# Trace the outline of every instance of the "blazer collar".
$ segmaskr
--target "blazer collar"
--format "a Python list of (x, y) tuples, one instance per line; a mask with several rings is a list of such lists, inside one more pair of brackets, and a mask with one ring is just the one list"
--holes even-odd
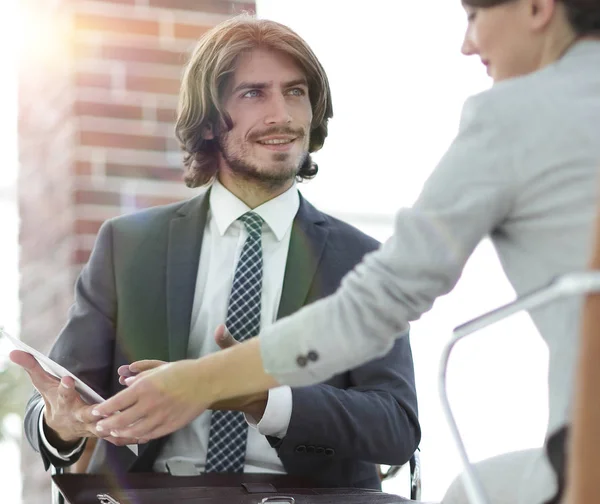
[[(167, 303), (168, 355), (164, 359), (171, 361), (186, 359), (193, 301), (204, 228), (209, 206), (210, 189), (184, 203), (176, 212), (170, 222), (168, 231), (166, 285)], [(139, 445), (139, 453), (137, 458), (126, 448), (119, 450), (119, 456), (131, 472), (151, 472), (153, 463), (166, 438), (161, 438), (144, 445)]]
[(298, 212), (293, 223), (287, 260), (285, 270), (282, 294), (277, 317), (278, 319), (290, 315), (301, 308), (306, 302), (310, 287), (314, 284), (316, 271), (325, 247), (329, 231), (324, 215), (313, 206), (300, 195), (300, 203)]
[(170, 222), (167, 255), (166, 289), (167, 295), (167, 321), (169, 345), (169, 360), (174, 361), (186, 358), (190, 327), (193, 302), (204, 229), (206, 222), (209, 204), (210, 189), (190, 200), (180, 208)]

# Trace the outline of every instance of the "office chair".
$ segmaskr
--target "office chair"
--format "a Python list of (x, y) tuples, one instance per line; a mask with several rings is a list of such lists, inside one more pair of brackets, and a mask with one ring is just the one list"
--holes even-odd
[[(51, 486), (51, 495), (52, 499), (51, 504), (65, 504), (65, 500), (64, 497), (52, 479)], [(52, 465), (50, 467), (50, 475), (62, 474), (65, 470), (62, 468), (58, 468)]]
[[(419, 450), (418, 448), (409, 460), (410, 476), (410, 499), (416, 501), (420, 501), (421, 495), (421, 468)], [(390, 466), (388, 470), (384, 472), (380, 470), (381, 478), (381, 482), (394, 478), (404, 465), (396, 465), (394, 466)]]
[(600, 292), (600, 271), (588, 271), (565, 274), (558, 277), (546, 286), (518, 298), (514, 301), (482, 315), (454, 329), (451, 340), (444, 348), (439, 369), (439, 390), (443, 410), (464, 467), (464, 480), (468, 498), (471, 504), (488, 504), (489, 502), (482, 485), (469, 459), (450, 406), (447, 391), (447, 371), (450, 354), (457, 342), (475, 332), (521, 311), (534, 309), (555, 301), (574, 296)]

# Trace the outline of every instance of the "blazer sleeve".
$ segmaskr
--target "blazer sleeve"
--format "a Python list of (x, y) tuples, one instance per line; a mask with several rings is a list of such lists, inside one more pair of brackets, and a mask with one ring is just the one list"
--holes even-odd
[[(101, 227), (89, 261), (83, 269), (76, 283), (74, 302), (69, 311), (67, 323), (60, 333), (49, 354), (51, 358), (79, 377), (103, 397), (108, 397), (115, 337), (116, 304), (116, 292), (113, 259), (113, 244), (111, 224), (109, 220)], [(43, 401), (39, 393), (35, 392), (26, 406), (24, 425), (25, 434), (33, 449), (40, 452), (46, 469), (52, 464), (57, 467), (69, 466), (78, 459), (81, 453), (75, 454), (68, 462), (52, 456), (44, 446), (39, 436), (39, 422)]]
[(515, 188), (520, 182), (517, 170), (518, 152), (505, 147), (512, 144), (511, 129), (502, 123), (502, 118), (492, 107), (488, 97), (481, 95), (471, 99), (465, 104), (458, 136), (431, 175), (413, 208), (400, 210), (396, 216), (393, 235), (379, 250), (366, 255), (363, 261), (345, 277), (338, 291), (331, 296), (316, 302), (264, 329), (260, 336), (260, 351), (265, 370), (281, 384), (299, 386), (319, 383), (344, 370), (353, 368), (385, 354), (392, 348), (395, 339), (407, 331), (409, 322), (417, 319), (431, 308), (435, 299), (451, 290), (459, 278), (465, 263), (480, 240), (497, 228), (509, 215), (518, 193)]
[(298, 455), (306, 450), (334, 458), (349, 458), (368, 462), (395, 465), (402, 465), (408, 461), (418, 446), (421, 434), (417, 414), (417, 402), (412, 355), (408, 335), (396, 341), (392, 349), (386, 356), (359, 367), (342, 376), (350, 381), (348, 388), (322, 384), (292, 389), (293, 411), (286, 436), (282, 439), (268, 438), (272, 446), (276, 448), (281, 458), (291, 454)]

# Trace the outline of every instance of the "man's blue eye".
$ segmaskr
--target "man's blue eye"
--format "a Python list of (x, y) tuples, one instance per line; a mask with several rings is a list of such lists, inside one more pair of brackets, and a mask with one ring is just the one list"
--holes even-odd
[(289, 93), (295, 96), (303, 96), (305, 95), (305, 91), (303, 89), (299, 88), (294, 88), (290, 90)]
[(258, 90), (248, 90), (243, 96), (243, 97), (252, 98), (258, 97), (260, 95), (260, 91)]

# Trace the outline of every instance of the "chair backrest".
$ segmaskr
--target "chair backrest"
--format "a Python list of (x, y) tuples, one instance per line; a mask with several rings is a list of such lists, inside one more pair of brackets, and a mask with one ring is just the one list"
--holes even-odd
[[(567, 501), (572, 504), (586, 504), (600, 501), (600, 480), (598, 476), (598, 467), (600, 467), (600, 408), (598, 400), (598, 391), (600, 387), (600, 325), (600, 293), (596, 292), (587, 295), (582, 314), (582, 329), (576, 379), (574, 413), (570, 439), (570, 459), (567, 466)], [(595, 245), (591, 255), (590, 267), (592, 271), (600, 271), (600, 218), (596, 226)]]
[[(439, 387), (441, 404), (464, 467), (465, 475), (465, 486), (470, 504), (487, 504), (489, 501), (479, 477), (469, 459), (448, 398), (446, 377), (450, 355), (455, 345), (462, 339), (490, 325), (522, 311), (527, 311), (544, 306), (551, 302), (583, 294), (598, 293), (594, 313), (589, 315), (595, 317), (594, 327), (600, 328), (600, 270), (566, 274), (558, 277), (549, 284), (514, 301), (482, 315), (454, 329), (452, 338), (443, 350), (439, 374)], [(595, 333), (586, 335), (590, 343), (592, 356), (586, 355), (588, 366), (587, 370), (589, 381), (595, 384), (582, 395), (581, 402), (588, 401), (584, 408), (591, 414), (590, 418), (598, 419), (596, 425), (585, 425), (590, 434), (597, 433), (599, 437), (593, 438), (600, 440), (600, 407), (594, 392), (600, 384), (600, 367), (595, 367), (600, 356), (600, 340)], [(598, 461), (586, 468), (590, 472), (586, 477), (589, 484), (598, 486), (598, 499), (594, 500), (590, 498), (579, 501), (583, 504), (591, 502), (600, 502), (600, 481), (597, 477), (597, 469), (600, 465), (600, 452), (596, 451), (593, 455), (589, 454), (588, 460)], [(584, 453), (589, 446), (581, 439), (581, 458), (585, 458)], [(587, 313), (590, 310), (588, 301)], [(587, 383), (583, 378), (580, 382)], [(600, 253), (598, 257), (600, 266)]]

